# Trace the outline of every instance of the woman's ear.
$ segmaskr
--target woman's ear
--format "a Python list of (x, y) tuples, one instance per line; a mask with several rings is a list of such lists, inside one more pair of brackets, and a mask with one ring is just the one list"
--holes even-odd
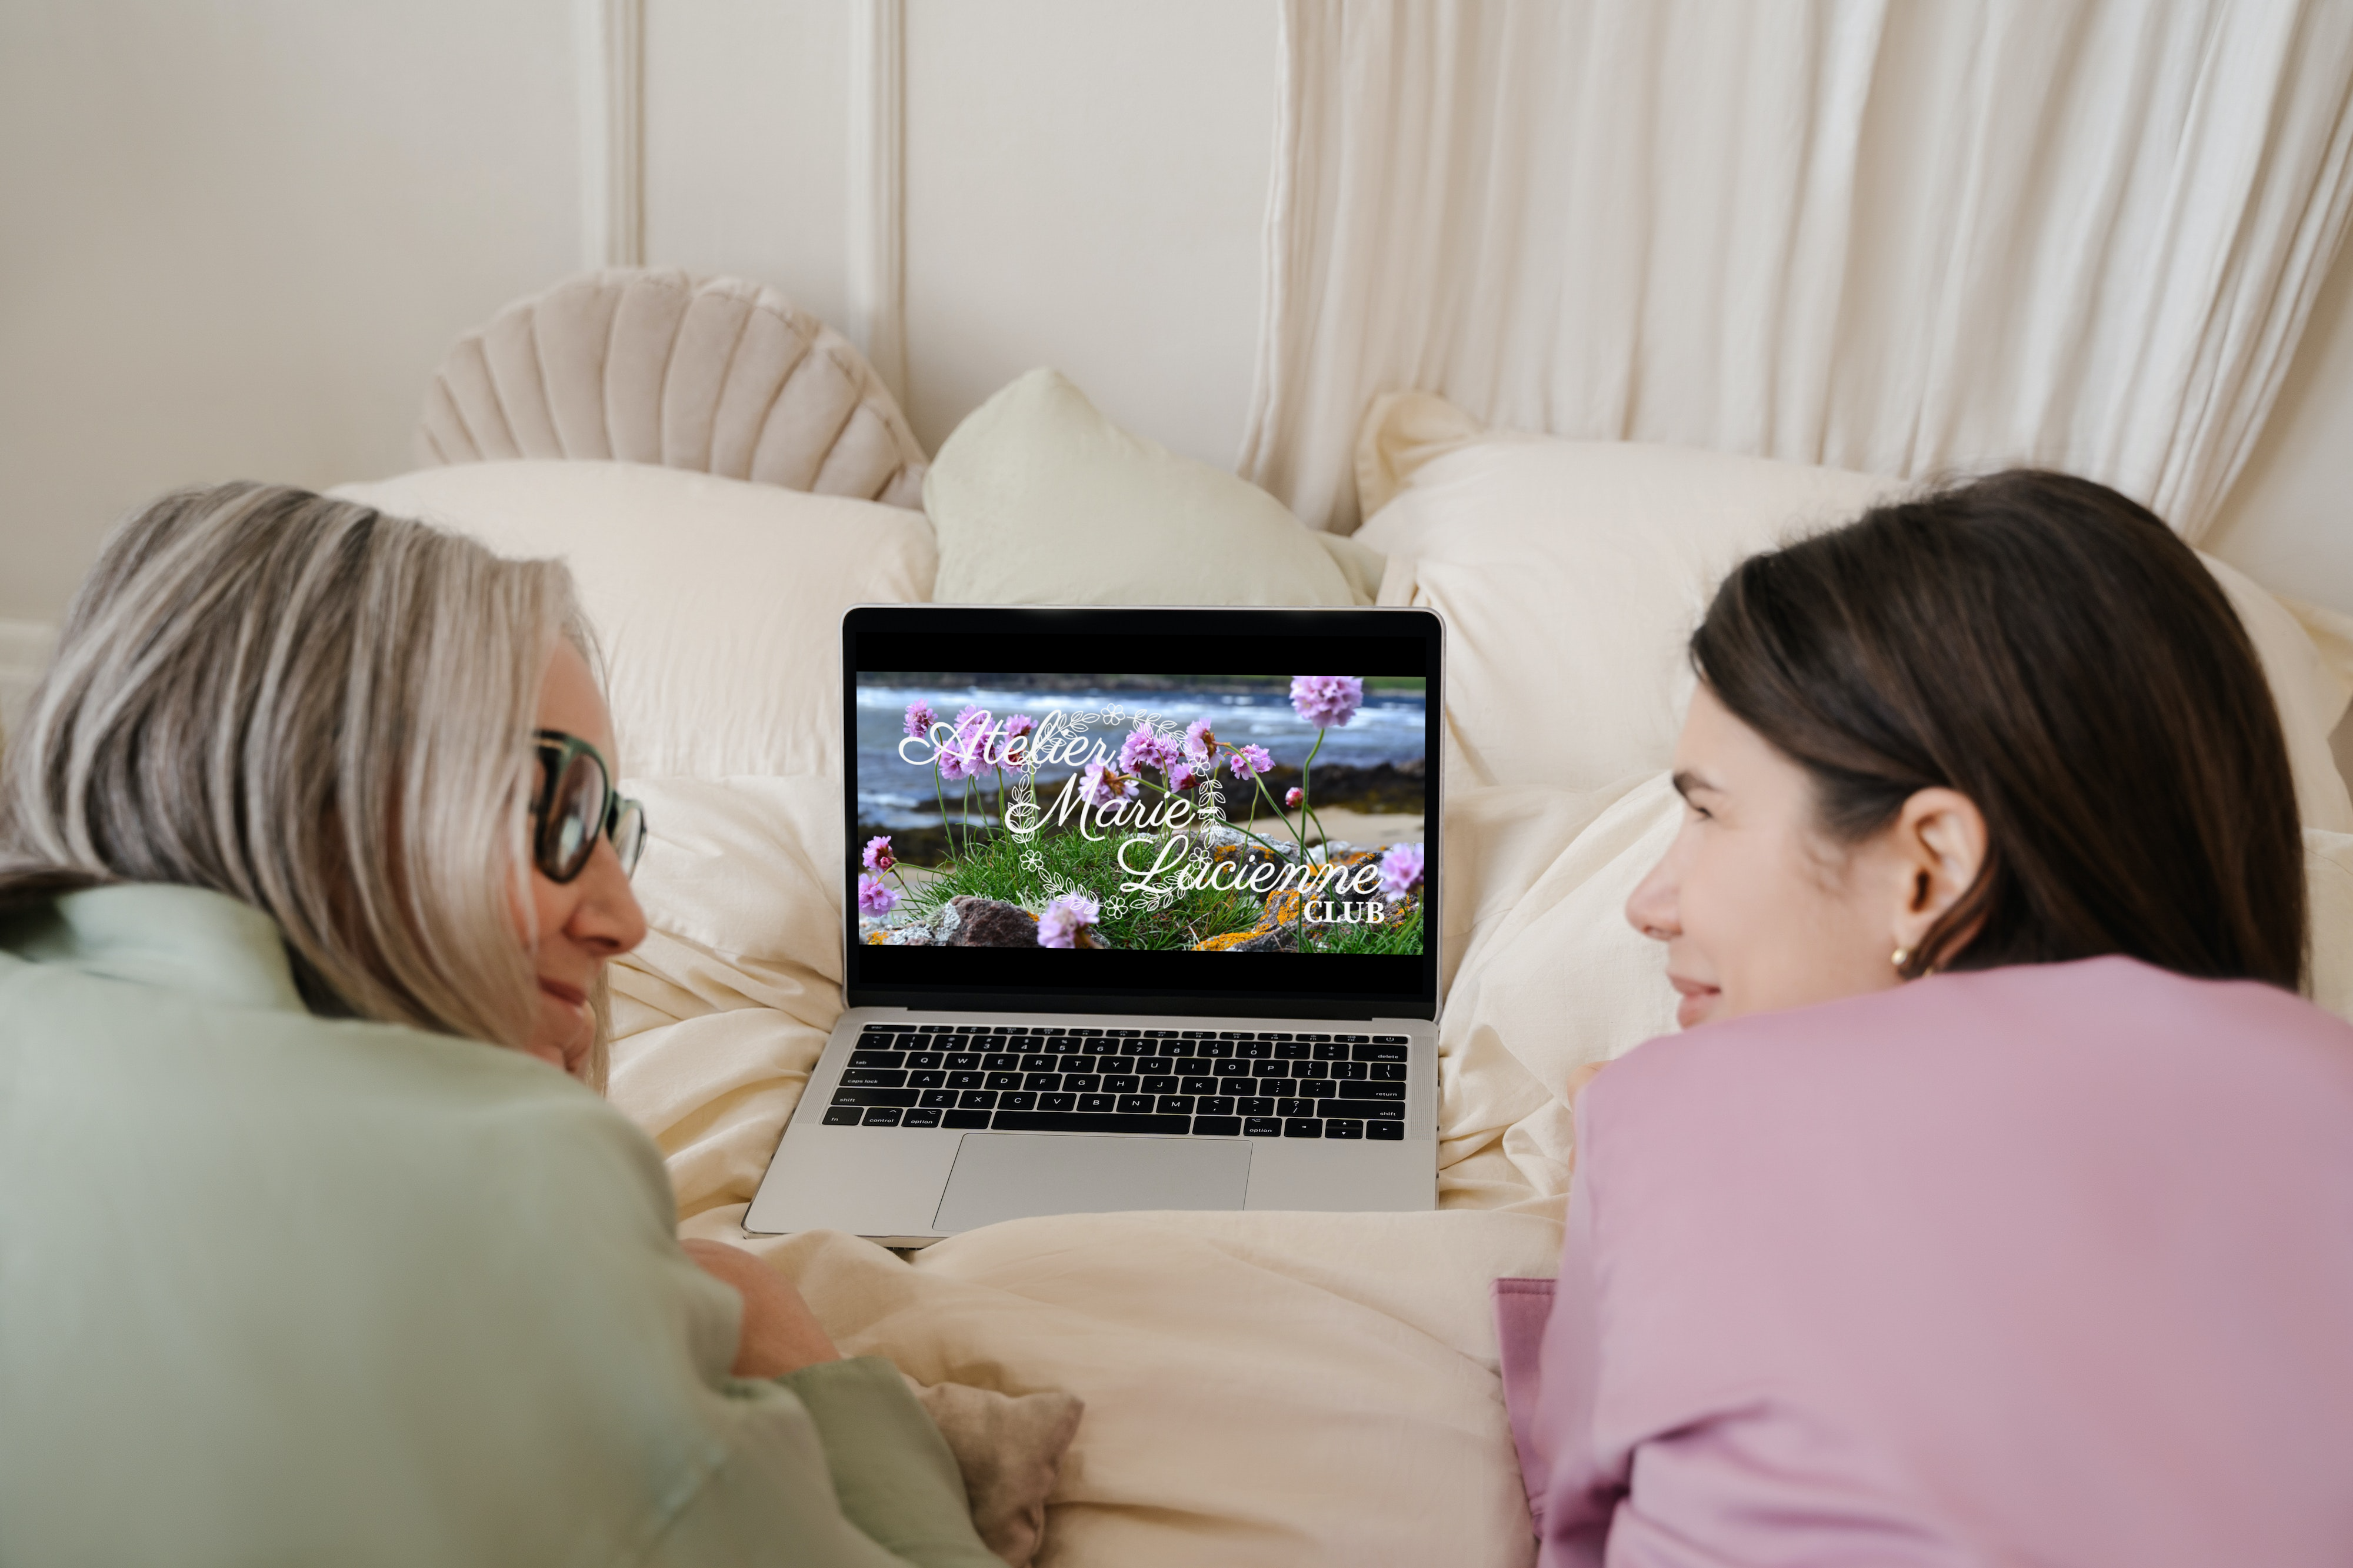
[(1989, 837), (1983, 815), (1969, 797), (1948, 788), (1936, 787), (1916, 791), (1905, 804), (1893, 828), (1893, 847), (1903, 878), (1892, 926), (1896, 949), (1917, 949), (1936, 923), (1972, 889), (1985, 862)]

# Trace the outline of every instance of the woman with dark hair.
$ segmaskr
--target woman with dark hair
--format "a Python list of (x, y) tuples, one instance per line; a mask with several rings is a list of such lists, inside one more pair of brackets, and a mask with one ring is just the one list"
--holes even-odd
[(2288, 1565), (2353, 1563), (2353, 1030), (2299, 998), (2307, 943), (2300, 836), (2284, 738), (2252, 643), (2197, 556), (2144, 508), (2084, 479), (2018, 470), (1873, 510), (1853, 524), (1743, 563), (1722, 586), (1691, 647), (1701, 682), (1675, 756), (1683, 828), (1627, 905), (1630, 921), (1663, 944), (1685, 1034), (1648, 1043), (1582, 1088), (1565, 1262), (1539, 1346), (1505, 1343), (1506, 1376), (1546, 1564), (2099, 1563)]

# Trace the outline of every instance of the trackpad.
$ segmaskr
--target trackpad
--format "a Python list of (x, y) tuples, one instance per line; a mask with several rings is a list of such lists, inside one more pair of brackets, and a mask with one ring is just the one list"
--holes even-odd
[(1005, 1220), (1048, 1215), (1170, 1209), (1238, 1210), (1245, 1206), (1251, 1146), (1245, 1142), (1162, 1138), (973, 1133), (964, 1137), (934, 1223), (941, 1233), (955, 1233)]

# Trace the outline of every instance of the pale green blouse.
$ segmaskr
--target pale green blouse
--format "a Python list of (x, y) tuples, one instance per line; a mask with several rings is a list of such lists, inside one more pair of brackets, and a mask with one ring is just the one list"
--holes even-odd
[(995, 1565), (973, 1531), (955, 1460), (890, 1363), (869, 1358), (819, 1365), (770, 1384), (731, 1377), (741, 1302), (688, 1262), (674, 1241), (671, 1194), (656, 1149), (632, 1124), (562, 1073), (516, 1053), (392, 1026), (321, 1019), (303, 1008), (275, 924), (241, 902), (198, 889), (142, 885), (75, 893), (0, 924), (0, 1564), (594, 1564)]

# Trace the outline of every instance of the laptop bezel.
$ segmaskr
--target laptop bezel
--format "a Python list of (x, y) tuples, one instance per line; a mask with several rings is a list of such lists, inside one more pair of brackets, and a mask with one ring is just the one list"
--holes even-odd
[[(1434, 1020), (1438, 1014), (1444, 854), (1441, 847), (1443, 619), (1419, 607), (1257, 608), (1150, 606), (1069, 608), (899, 605), (855, 606), (843, 614), (839, 657), (842, 710), (844, 862), (842, 930), (845, 996), (849, 1006), (976, 1011), (1028, 1011), (1341, 1019), (1379, 1016)], [(860, 979), (856, 888), (860, 870), (858, 819), (856, 651), (859, 637), (918, 634), (983, 637), (992, 635), (1148, 636), (1157, 627), (1194, 636), (1227, 637), (1412, 636), (1422, 640), (1427, 681), (1426, 800), (1423, 843), (1430, 870), (1423, 894), (1424, 948), (1417, 993), (1372, 996), (1345, 991), (1113, 990), (1024, 984), (991, 987), (877, 984)]]

